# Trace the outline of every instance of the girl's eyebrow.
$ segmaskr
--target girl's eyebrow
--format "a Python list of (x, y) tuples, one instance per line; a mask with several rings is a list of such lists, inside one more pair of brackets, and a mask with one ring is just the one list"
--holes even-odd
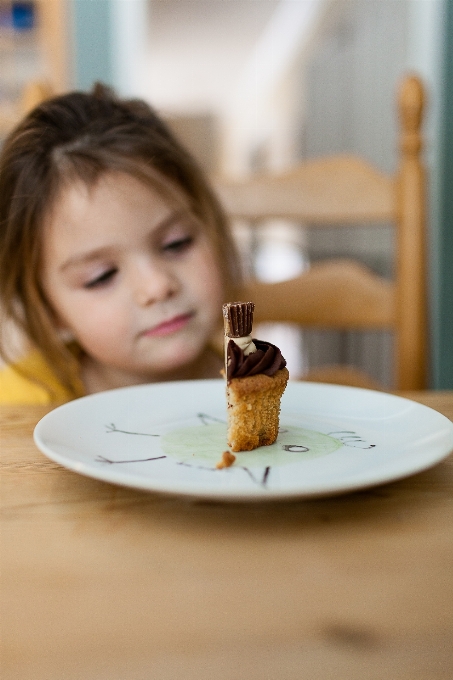
[(71, 257), (62, 264), (59, 271), (65, 271), (70, 268), (76, 266), (81, 265), (100, 258), (105, 255), (111, 250), (110, 247), (102, 247), (89, 252), (78, 255)]
[[(60, 267), (60, 271), (64, 271), (72, 267), (82, 265), (98, 259), (110, 253), (112, 249), (111, 245), (110, 246), (102, 247), (83, 253), (75, 255), (67, 259)], [(180, 219), (183, 214), (183, 211), (175, 211), (165, 218), (151, 230), (154, 234), (162, 231), (171, 226)]]

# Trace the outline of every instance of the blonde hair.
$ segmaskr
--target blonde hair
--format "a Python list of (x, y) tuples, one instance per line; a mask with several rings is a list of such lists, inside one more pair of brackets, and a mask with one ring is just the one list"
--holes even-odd
[[(171, 200), (175, 193), (183, 196), (191, 211), (206, 228), (216, 253), (226, 292), (237, 282), (240, 275), (237, 254), (223, 210), (194, 159), (181, 145), (151, 107), (141, 100), (121, 100), (107, 87), (97, 84), (91, 93), (74, 92), (47, 100), (30, 112), (5, 141), (0, 158), (0, 305), (4, 318), (12, 320), (39, 350), (64, 387), (75, 397), (77, 388), (74, 377), (74, 356), (58, 335), (52, 310), (41, 286), (42, 237), (43, 223), (65, 184), (74, 180), (81, 180), (91, 187), (105, 173), (114, 171), (126, 173), (162, 192)], [(9, 363), (8, 350), (0, 338), (0, 356)]]

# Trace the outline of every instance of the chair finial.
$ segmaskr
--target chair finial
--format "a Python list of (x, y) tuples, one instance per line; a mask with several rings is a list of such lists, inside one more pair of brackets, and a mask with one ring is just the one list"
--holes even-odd
[(422, 139), (420, 131), (425, 100), (425, 91), (421, 79), (415, 75), (410, 75), (405, 77), (400, 86), (398, 99), (401, 124), (401, 143), (402, 151), (406, 153), (418, 153), (422, 145)]
[(26, 115), (43, 101), (52, 96), (52, 90), (49, 84), (43, 81), (30, 81), (25, 86), (22, 93), (21, 106), (22, 114)]

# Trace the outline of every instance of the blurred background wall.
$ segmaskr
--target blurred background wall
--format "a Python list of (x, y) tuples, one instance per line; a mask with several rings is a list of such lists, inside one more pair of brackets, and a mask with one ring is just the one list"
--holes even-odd
[[(429, 180), (429, 214), (432, 362), (432, 384), (437, 387), (453, 387), (453, 353), (451, 311), (453, 280), (449, 258), (453, 252), (451, 191), (453, 136), (451, 126), (453, 66), (449, 36), (453, 35), (452, 0), (40, 0), (15, 2), (0, 0), (0, 135), (4, 135), (34, 98), (25, 96), (30, 83), (43, 83), (53, 93), (75, 88), (88, 89), (96, 79), (113, 85), (121, 95), (144, 97), (163, 114), (210, 175), (241, 176), (265, 168), (283, 168), (303, 158), (337, 152), (358, 152), (383, 171), (394, 171), (397, 159), (396, 88), (404, 73), (412, 70), (423, 76), (429, 95), (424, 129)], [(248, 266), (265, 279), (295, 274), (317, 258), (353, 252), (375, 270), (390, 275), (393, 269), (391, 230), (370, 231), (361, 237), (346, 228), (316, 235), (302, 225), (286, 229), (271, 227), (256, 237), (238, 229)], [(391, 387), (391, 339), (380, 333), (365, 337), (292, 333), (292, 340), (303, 354), (297, 370), (303, 372), (304, 364), (346, 359), (369, 370)]]

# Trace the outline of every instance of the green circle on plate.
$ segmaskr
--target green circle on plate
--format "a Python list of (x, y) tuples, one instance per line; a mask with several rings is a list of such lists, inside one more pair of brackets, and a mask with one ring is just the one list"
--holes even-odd
[[(286, 465), (311, 458), (326, 455), (332, 453), (343, 445), (339, 440), (327, 435), (314, 431), (291, 426), (285, 426), (280, 428), (277, 440), (273, 445), (261, 447), (252, 451), (235, 453), (236, 459), (234, 464), (248, 468)], [(223, 451), (227, 450), (227, 431), (226, 424), (220, 423), (187, 427), (171, 431), (162, 437), (161, 446), (164, 452), (182, 463), (211, 468), (215, 468), (217, 462), (221, 459)]]

